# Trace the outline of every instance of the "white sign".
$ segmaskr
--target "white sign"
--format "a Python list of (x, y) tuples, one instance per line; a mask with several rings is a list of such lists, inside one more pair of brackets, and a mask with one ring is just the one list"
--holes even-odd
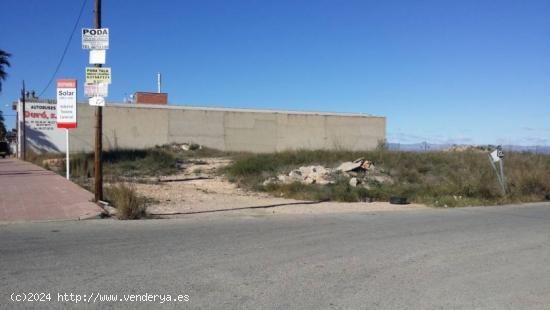
[(97, 96), (95, 97), (93, 97), (89, 98), (89, 105), (94, 106), (105, 106), (105, 98)]
[(95, 84), (85, 84), (84, 87), (85, 95), (88, 97), (97, 97), (95, 96), (103, 97), (107, 97), (108, 95), (108, 84), (104, 83), (99, 83)]
[(77, 128), (76, 103), (76, 88), (77, 80), (57, 80), (57, 104), (56, 108), (57, 110), (57, 128)]
[(82, 28), (82, 49), (92, 49), (103, 50), (109, 48), (109, 29), (107, 28), (96, 29), (92, 28)]
[(105, 64), (106, 60), (106, 50), (92, 49), (89, 54), (89, 63), (92, 64)]
[(490, 152), (490, 156), (494, 163), (495, 162), (499, 162), (501, 159), (500, 155), (499, 157), (499, 152), (500, 151), (496, 150), (491, 153)]
[(45, 102), (34, 102), (26, 104), (24, 113), (25, 117), (25, 127), (31, 131), (53, 131), (56, 127), (56, 111), (57, 109), (56, 104)]
[[(57, 128), (56, 121), (57, 108), (55, 102), (27, 102), (25, 108), (25, 135), (27, 146), (36, 152), (65, 152), (65, 130)], [(23, 125), (23, 112), (19, 116), (19, 120)], [(20, 111), (22, 111), (22, 107), (20, 103), (21, 108)]]
[(497, 149), (497, 155), (500, 159), (504, 158), (504, 154), (501, 146), (498, 146)]

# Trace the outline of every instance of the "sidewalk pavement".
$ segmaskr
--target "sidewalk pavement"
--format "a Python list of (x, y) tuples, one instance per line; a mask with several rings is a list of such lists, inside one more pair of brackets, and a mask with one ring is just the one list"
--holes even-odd
[(12, 158), (0, 159), (0, 221), (76, 220), (96, 217), (102, 212), (101, 208), (92, 202), (93, 194), (83, 189), (77, 185), (54, 173), (33, 164)]

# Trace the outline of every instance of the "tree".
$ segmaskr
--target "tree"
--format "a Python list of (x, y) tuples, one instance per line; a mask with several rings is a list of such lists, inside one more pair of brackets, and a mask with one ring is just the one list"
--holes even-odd
[(2, 82), (5, 81), (6, 77), (7, 77), (7, 73), (5, 70), (6, 67), (10, 67), (10, 63), (8, 60), (8, 58), (12, 55), (8, 53), (3, 50), (0, 49), (0, 93), (2, 90)]
[(4, 141), (6, 138), (6, 133), (7, 133), (5, 125), (5, 120), (3, 116), (3, 112), (1, 110), (0, 113), (0, 141)]

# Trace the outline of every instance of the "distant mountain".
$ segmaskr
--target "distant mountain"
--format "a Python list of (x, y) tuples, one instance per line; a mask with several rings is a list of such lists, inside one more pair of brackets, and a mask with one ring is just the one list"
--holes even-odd
[(409, 151), (415, 152), (428, 151), (441, 150), (449, 148), (453, 145), (449, 144), (442, 144), (420, 143), (407, 144), (399, 143), (390, 143), (392, 142), (388, 143), (388, 147), (390, 150), (394, 150)]
[[(454, 147), (458, 148), (477, 147), (477, 145), (467, 145), (445, 144), (419, 143), (407, 144), (397, 143), (393, 143), (389, 142), (388, 146), (390, 150), (396, 150), (416, 152), (431, 151), (436, 151), (449, 149)], [(510, 145), (503, 145), (504, 151), (523, 152), (528, 152), (550, 154), (550, 146), (532, 146)], [(486, 145), (481, 145), (482, 147), (486, 147)]]

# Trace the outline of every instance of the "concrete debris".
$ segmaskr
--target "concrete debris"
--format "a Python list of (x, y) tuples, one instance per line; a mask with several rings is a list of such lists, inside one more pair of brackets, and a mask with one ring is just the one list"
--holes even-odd
[(194, 143), (185, 143), (179, 144), (176, 143), (172, 144), (172, 146), (175, 150), (190, 151), (198, 150), (202, 149), (202, 145), (201, 145)]
[(282, 182), (283, 183), (292, 183), (288, 180), (290, 180), (288, 176), (286, 175), (278, 175), (277, 177), (278, 181)]
[(331, 176), (334, 171), (332, 169), (328, 169), (322, 166), (305, 166), (291, 171), (288, 175), (284, 174), (277, 176), (277, 179), (271, 178), (265, 181), (264, 182), (264, 186), (270, 184), (275, 183), (278, 181), (287, 184), (295, 182), (299, 182), (305, 184), (319, 184), (324, 185), (334, 183)]
[(103, 208), (107, 213), (109, 216), (116, 216), (117, 212), (117, 209), (109, 205), (105, 205), (104, 207), (103, 205)]
[(345, 162), (340, 165), (340, 166), (335, 169), (339, 171), (346, 172), (353, 171), (361, 167), (363, 163), (361, 162)]
[(304, 183), (309, 184), (319, 184), (323, 185), (333, 183), (331, 176), (332, 170), (326, 168), (322, 166), (308, 166), (306, 167), (301, 167), (300, 170), (304, 178)]
[(375, 168), (374, 163), (370, 161), (366, 160), (362, 163), (361, 168), (364, 170), (374, 170)]
[(293, 170), (286, 174), (279, 175), (275, 178), (269, 178), (263, 182), (263, 186), (280, 183), (285, 184), (289, 184), (294, 182), (298, 182), (304, 184), (317, 184), (321, 185), (334, 184), (338, 178), (345, 177), (349, 178), (349, 182), (350, 186), (356, 187), (360, 185), (369, 189), (368, 183), (372, 181), (383, 183), (392, 183), (393, 181), (390, 177), (377, 170), (372, 162), (361, 158), (352, 162), (347, 162), (343, 163), (336, 168), (327, 168), (319, 165), (305, 166)]
[(292, 179), (298, 181), (302, 180), (302, 174), (300, 170), (294, 170), (290, 172), (288, 176)]

